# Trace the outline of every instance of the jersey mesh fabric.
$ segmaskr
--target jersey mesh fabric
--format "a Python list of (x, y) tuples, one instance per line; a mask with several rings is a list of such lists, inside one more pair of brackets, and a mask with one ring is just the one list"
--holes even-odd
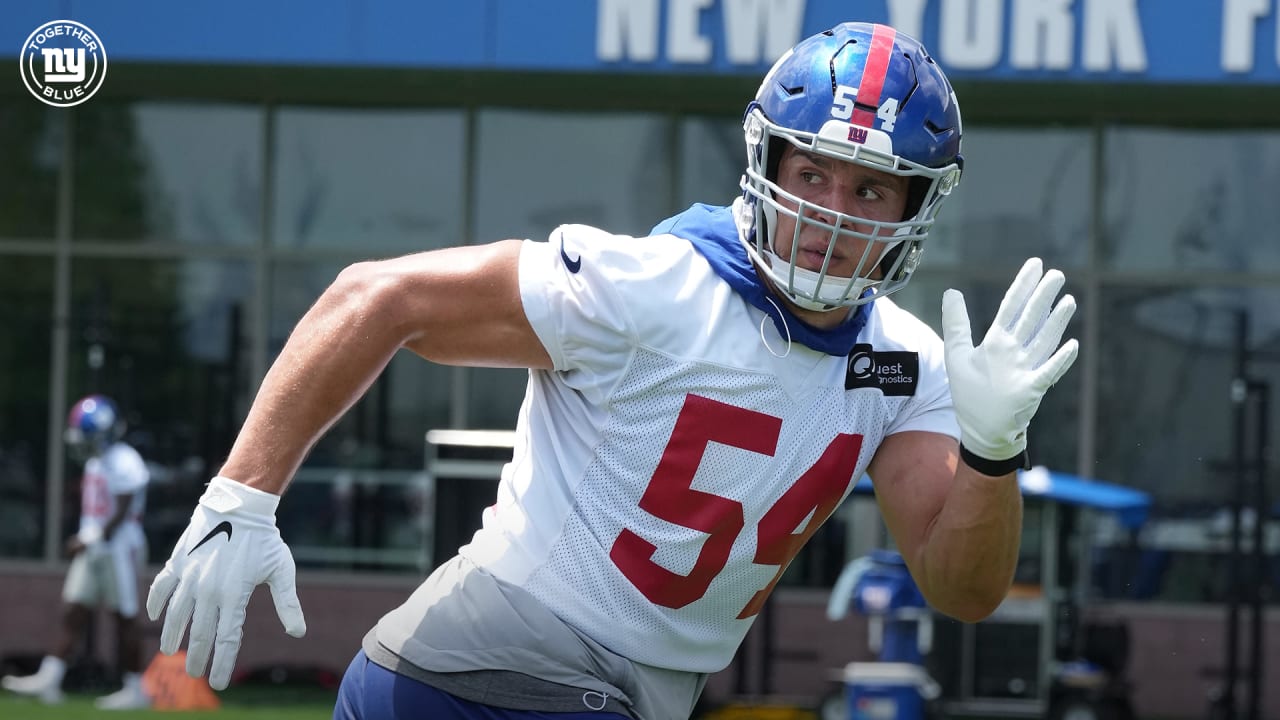
[[(590, 468), (575, 495), (576, 511), (567, 517), (564, 533), (544, 565), (528, 580), (527, 588), (569, 621), (614, 651), (648, 664), (707, 672), (726, 666), (754, 617), (738, 618), (756, 592), (769, 584), (780, 568), (753, 562), (758, 521), (799, 476), (815, 462), (839, 428), (849, 425), (843, 389), (820, 388), (798, 401), (789, 397), (769, 376), (726, 372), (719, 367), (675, 366), (662, 354), (639, 352), (613, 405), (615, 409)], [(743, 524), (733, 541), (728, 560), (699, 598), (680, 608), (663, 607), (646, 597), (611, 560), (610, 553), (619, 534), (628, 529), (656, 547), (652, 562), (679, 576), (689, 576), (704, 549), (708, 534), (652, 515), (639, 506), (654, 473), (634, 470), (654, 468), (680, 414), (679, 397), (647, 392), (655, 384), (684, 386), (716, 401), (783, 418), (774, 456), (712, 442), (706, 446), (693, 478), (692, 489), (741, 504)], [(883, 427), (883, 407), (872, 398), (856, 398), (851, 402), (866, 427)], [(847, 493), (858, 471), (851, 470), (843, 476), (827, 478), (840, 498)], [(856, 467), (864, 469), (880, 436), (866, 437)], [(687, 502), (698, 503), (701, 497), (689, 496)]]
[[(914, 397), (887, 397), (876, 389), (844, 390), (846, 360), (797, 346), (780, 359), (761, 342), (761, 313), (730, 291), (686, 241), (675, 237), (625, 238), (582, 227), (564, 227), (552, 234), (553, 243), (527, 243), (521, 257), (521, 285), (527, 316), (556, 362), (556, 373), (534, 372), (519, 426), (522, 447), (500, 483), (499, 501), (463, 554), (500, 579), (526, 589), (568, 623), (612, 651), (642, 663), (685, 671), (712, 672), (725, 668), (754, 618), (753, 601), (781, 570), (777, 562), (755, 562), (763, 519), (841, 434), (861, 436), (860, 448), (842, 443), (835, 464), (842, 472), (821, 478), (816, 493), (830, 501), (804, 506), (805, 515), (788, 515), (786, 533), (800, 532), (815, 507), (827, 514), (863, 472), (887, 429), (955, 432), (937, 335), (913, 318), (893, 338), (876, 332), (875, 311), (865, 339), (879, 348), (920, 353), (921, 383)], [(732, 437), (740, 419), (759, 428), (741, 431), (751, 449), (702, 438), (671, 444), (689, 400), (728, 410), (716, 416)], [(723, 559), (707, 549), (711, 539), (672, 504), (693, 514), (719, 512), (730, 524), (713, 535)], [(651, 553), (626, 552), (626, 570), (615, 557), (623, 534), (654, 547)], [(667, 449), (678, 446), (675, 465), (688, 476), (656, 473)], [(648, 491), (665, 498), (667, 511), (640, 504)], [(701, 556), (707, 563), (697, 582), (689, 579)], [(690, 415), (706, 431), (709, 420)], [(566, 270), (564, 257), (579, 260)]]
[(145, 489), (149, 481), (149, 471), (140, 454), (131, 446), (121, 441), (108, 446), (101, 455), (92, 457), (86, 461), (81, 481), (81, 527), (105, 525), (116, 512), (115, 499), (117, 495), (132, 494), (130, 505), (125, 521), (126, 526), (140, 521), (145, 509)]

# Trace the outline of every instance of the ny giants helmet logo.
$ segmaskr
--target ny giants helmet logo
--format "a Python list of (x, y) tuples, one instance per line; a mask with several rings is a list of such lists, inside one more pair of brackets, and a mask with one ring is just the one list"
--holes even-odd
[(858, 144), (865, 144), (868, 136), (867, 129), (874, 127), (876, 120), (880, 121), (880, 129), (887, 133), (892, 133), (896, 122), (900, 102), (894, 97), (882, 98), (897, 35), (896, 29), (875, 24), (858, 88), (842, 84), (837, 86), (831, 113), (833, 117), (850, 122), (848, 140)]
[(39, 100), (53, 107), (71, 107), (88, 100), (103, 84), (107, 67), (107, 57), (101, 39), (87, 26), (71, 20), (54, 20), (41, 25), (24, 42), (19, 60), (21, 77), (28, 90)]

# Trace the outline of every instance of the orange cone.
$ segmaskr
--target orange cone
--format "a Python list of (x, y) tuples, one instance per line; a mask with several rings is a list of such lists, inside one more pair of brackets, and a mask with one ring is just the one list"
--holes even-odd
[(143, 689), (152, 699), (152, 708), (159, 710), (204, 710), (220, 708), (220, 700), (203, 678), (194, 678), (188, 675), (185, 668), (186, 652), (181, 650), (171, 655), (157, 653), (142, 676)]

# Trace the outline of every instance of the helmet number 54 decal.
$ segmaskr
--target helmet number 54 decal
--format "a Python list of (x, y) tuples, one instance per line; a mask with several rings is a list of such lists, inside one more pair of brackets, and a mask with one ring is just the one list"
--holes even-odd
[[(831, 111), (832, 117), (842, 120), (851, 121), (854, 114), (858, 89), (847, 85), (839, 85), (836, 89), (835, 96)], [(876, 117), (880, 119), (880, 129), (886, 132), (893, 132), (899, 103), (896, 97), (887, 97), (876, 110)]]

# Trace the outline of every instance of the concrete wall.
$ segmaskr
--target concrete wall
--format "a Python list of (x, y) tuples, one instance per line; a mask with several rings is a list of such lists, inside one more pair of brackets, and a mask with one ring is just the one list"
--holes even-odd
[[(239, 670), (274, 664), (315, 665), (341, 673), (358, 648), (362, 637), (380, 616), (403, 600), (417, 583), (412, 577), (391, 580), (355, 578), (348, 576), (303, 575), (299, 581), (299, 596), (307, 619), (308, 633), (298, 640), (285, 635), (275, 613), (267, 587), (260, 587), (249, 603), (243, 641), (236, 664)], [(64, 567), (0, 565), (0, 658), (15, 653), (42, 653), (50, 646), (58, 627)], [(109, 620), (105, 616), (97, 624), (94, 645), (102, 661), (114, 660), (114, 637)], [(143, 610), (144, 656), (149, 658), (158, 651), (161, 623), (148, 621)], [(147, 575), (140, 590), (142, 603), (152, 575)]]
[[(739, 693), (754, 695), (768, 693), (809, 704), (835, 688), (839, 670), (849, 661), (874, 659), (867, 649), (865, 620), (853, 616), (835, 624), (825, 619), (826, 592), (783, 589), (776, 594), (771, 612), (758, 620), (733, 665), (709, 680), (706, 699), (723, 701)], [(1223, 664), (1224, 610), (1213, 606), (1184, 607), (1128, 604), (1093, 607), (1089, 614), (1128, 621), (1132, 643), (1129, 668), (1135, 687), (1134, 704), (1140, 718), (1200, 720), (1205, 714), (1207, 695), (1215, 680), (1207, 671)], [(317, 665), (341, 673), (363, 636), (382, 614), (399, 604), (416, 585), (416, 578), (370, 578), (306, 573), (299, 578), (299, 595), (309, 623), (306, 637), (296, 640), (283, 634), (266, 589), (261, 587), (250, 602), (238, 667), (242, 670), (273, 664)], [(64, 567), (8, 563), (0, 566), (0, 657), (23, 652), (40, 653), (48, 646), (57, 627)], [(1267, 612), (1266, 632), (1272, 640), (1265, 658), (1263, 717), (1280, 717), (1280, 608)], [(114, 646), (108, 622), (99, 622), (96, 646), (99, 656), (107, 661)], [(160, 625), (146, 621), (145, 654), (149, 657), (158, 650)], [(773, 630), (769, 681), (763, 678), (766, 628)]]

